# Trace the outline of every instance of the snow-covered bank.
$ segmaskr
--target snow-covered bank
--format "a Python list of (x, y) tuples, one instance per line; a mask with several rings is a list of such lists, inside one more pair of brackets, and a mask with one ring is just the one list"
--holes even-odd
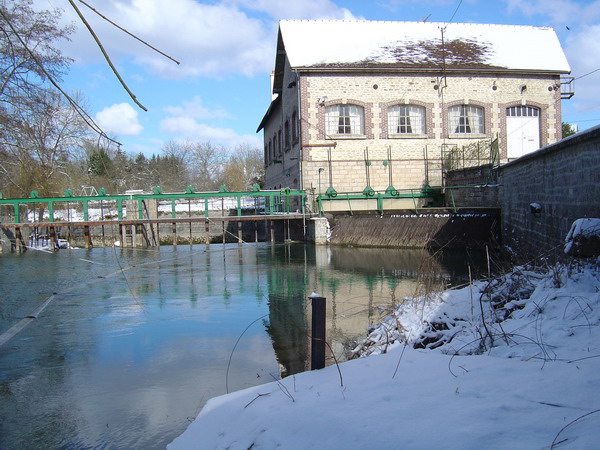
[[(552, 448), (596, 448), (600, 439), (600, 273), (597, 265), (554, 269), (542, 274), (523, 269), (494, 281), (480, 282), (460, 290), (449, 291), (432, 298), (407, 301), (381, 326), (374, 328), (362, 347), (374, 355), (340, 364), (342, 379), (335, 366), (314, 372), (308, 372), (210, 400), (186, 432), (168, 447), (173, 449), (326, 448)], [(415, 342), (429, 349), (412, 349)]]

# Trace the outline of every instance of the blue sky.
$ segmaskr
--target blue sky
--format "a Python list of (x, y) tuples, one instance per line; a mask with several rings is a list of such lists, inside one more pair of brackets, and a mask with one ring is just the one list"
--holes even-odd
[(62, 45), (62, 50), (76, 61), (62, 83), (69, 91), (78, 90), (84, 95), (90, 113), (107, 133), (118, 138), (127, 152), (160, 153), (161, 145), (170, 140), (188, 140), (218, 144), (231, 148), (244, 143), (262, 148), (262, 136), (255, 131), (270, 101), (269, 76), (274, 64), (277, 24), (280, 19), (350, 19), (414, 21), (448, 22), (454, 14), (453, 22), (495, 23), (555, 27), (572, 69), (572, 76), (582, 78), (575, 81), (575, 98), (563, 102), (563, 121), (577, 123), (582, 130), (600, 123), (600, 71), (587, 75), (600, 67), (600, 0), (419, 0), (298, 0), (294, 2), (275, 0), (85, 0), (109, 18), (181, 62), (176, 64), (152, 51), (105, 22), (82, 4), (78, 5), (95, 30), (125, 81), (149, 112), (139, 109), (122, 88), (87, 31), (78, 20), (67, 0), (35, 0), (39, 8), (57, 7), (64, 10), (63, 19), (79, 26), (70, 43)]

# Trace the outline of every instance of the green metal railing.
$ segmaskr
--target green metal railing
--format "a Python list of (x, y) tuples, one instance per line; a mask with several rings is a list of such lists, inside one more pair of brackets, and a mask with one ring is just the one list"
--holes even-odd
[(384, 191), (375, 191), (372, 187), (367, 187), (361, 192), (345, 192), (339, 193), (332, 187), (328, 188), (324, 194), (317, 196), (317, 202), (319, 214), (323, 214), (323, 202), (337, 202), (341, 201), (348, 202), (348, 207), (351, 214), (352, 212), (352, 200), (376, 200), (376, 207), (377, 211), (382, 212), (384, 208), (384, 200), (391, 199), (412, 199), (414, 209), (418, 211), (417, 199), (422, 198), (431, 198), (432, 206), (442, 206), (444, 200), (443, 188), (426, 186), (418, 189), (408, 189), (398, 190), (390, 186)]
[[(171, 218), (176, 218), (176, 207), (177, 201), (186, 200), (204, 201), (204, 216), (209, 219), (209, 200), (214, 199), (234, 198), (238, 217), (242, 215), (243, 198), (265, 199), (261, 209), (261, 215), (291, 214), (292, 204), (298, 204), (301, 213), (305, 214), (305, 192), (300, 190), (256, 190), (244, 192), (228, 192), (226, 187), (222, 186), (219, 192), (194, 192), (192, 188), (188, 187), (185, 193), (171, 193), (163, 194), (159, 187), (154, 188), (151, 194), (140, 193), (130, 194), (109, 195), (102, 189), (98, 190), (98, 195), (90, 196), (74, 196), (72, 190), (66, 190), (64, 197), (39, 197), (37, 191), (32, 191), (30, 198), (3, 198), (0, 193), (0, 208), (5, 207), (12, 208), (13, 224), (20, 224), (22, 216), (21, 212), (22, 206), (40, 208), (48, 212), (48, 223), (55, 223), (55, 212), (62, 206), (74, 203), (76, 208), (81, 208), (83, 215), (83, 222), (88, 222), (90, 205), (99, 202), (112, 202), (116, 203), (117, 220), (123, 220), (123, 208), (124, 202), (133, 201), (137, 202), (137, 219), (144, 220), (144, 202), (148, 200), (171, 201)], [(115, 220), (102, 217), (102, 221), (109, 222)]]

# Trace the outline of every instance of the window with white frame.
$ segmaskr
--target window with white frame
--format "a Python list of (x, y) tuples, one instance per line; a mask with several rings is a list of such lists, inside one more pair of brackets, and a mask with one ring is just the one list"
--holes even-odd
[(414, 105), (397, 105), (389, 108), (388, 111), (388, 132), (390, 135), (405, 134), (416, 134), (420, 135), (425, 134), (425, 107)]
[(364, 135), (364, 111), (361, 106), (353, 105), (335, 105), (326, 108), (326, 135)]
[(539, 109), (535, 107), (528, 106), (524, 106), (518, 105), (520, 106), (515, 106), (507, 108), (507, 117), (539, 117)]
[(485, 134), (484, 117), (484, 109), (478, 106), (466, 105), (457, 105), (449, 108), (449, 116), (450, 134)]

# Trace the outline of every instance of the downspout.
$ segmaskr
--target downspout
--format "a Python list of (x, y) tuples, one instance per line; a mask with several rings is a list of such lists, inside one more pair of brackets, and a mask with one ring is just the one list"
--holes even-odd
[(298, 103), (297, 107), (298, 109), (297, 117), (298, 125), (298, 143), (299, 151), (298, 155), (299, 177), (299, 189), (304, 190), (303, 164), (302, 137), (302, 113), (301, 94), (300, 77), (297, 69), (292, 69), (296, 76), (297, 101)]

